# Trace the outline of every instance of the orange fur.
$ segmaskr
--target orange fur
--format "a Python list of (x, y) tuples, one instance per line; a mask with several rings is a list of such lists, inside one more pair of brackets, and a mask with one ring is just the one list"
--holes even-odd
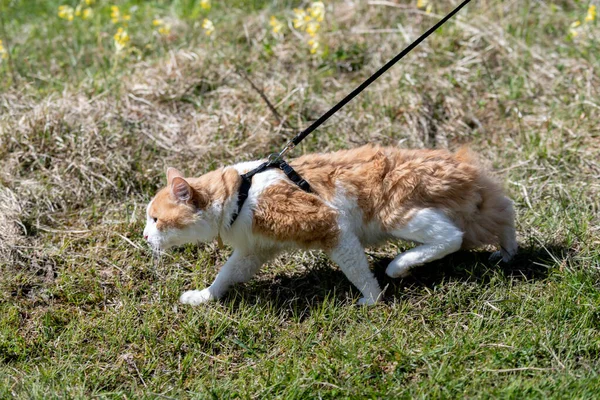
[(169, 187), (158, 192), (149, 209), (149, 217), (157, 219), (157, 228), (160, 232), (170, 228), (181, 229), (193, 222), (196, 219), (193, 204), (183, 204), (178, 202), (171, 196)]
[[(454, 154), (444, 150), (404, 150), (396, 148), (368, 145), (356, 149), (324, 154), (310, 154), (294, 160), (289, 164), (313, 187), (314, 194), (306, 193), (287, 180), (272, 185), (261, 194), (253, 214), (253, 232), (280, 241), (292, 241), (303, 247), (330, 248), (336, 244), (339, 233), (336, 211), (325, 203), (334, 199), (336, 191), (343, 190), (345, 195), (355, 199), (362, 212), (364, 223), (377, 222), (386, 232), (404, 225), (417, 210), (432, 207), (442, 210), (465, 232), (462, 248), (472, 248), (487, 244), (497, 244), (502, 227), (513, 224), (514, 215), (508, 199), (504, 197), (501, 187), (485, 174), (467, 150), (463, 148)], [(150, 209), (150, 216), (159, 218), (158, 230), (167, 227), (180, 227), (193, 220), (193, 204), (203, 208), (215, 201), (220, 201), (237, 195), (241, 179), (235, 170), (226, 168), (210, 172), (199, 178), (186, 179), (194, 190), (193, 198), (187, 203), (175, 202), (167, 187), (158, 193)]]
[(313, 248), (330, 249), (336, 244), (339, 232), (337, 221), (337, 212), (330, 208), (318, 197), (299, 190), (293, 183), (285, 182), (268, 188), (262, 194), (253, 216), (253, 232), (280, 241), (292, 241), (304, 248)]
[[(502, 189), (482, 171), (466, 148), (462, 148), (455, 154), (442, 150), (405, 150), (389, 147), (369, 145), (351, 150), (344, 150), (332, 153), (306, 155), (291, 162), (292, 167), (309, 182), (316, 194), (303, 196), (321, 197), (326, 200), (332, 200), (337, 185), (356, 200), (363, 212), (363, 222), (379, 222), (385, 230), (393, 230), (407, 221), (418, 210), (430, 207), (438, 208), (446, 212), (465, 232), (464, 248), (473, 248), (481, 245), (498, 243), (498, 235), (504, 225), (512, 223), (513, 213), (504, 213), (510, 201), (503, 196)], [(277, 200), (269, 198), (290, 190), (287, 181), (285, 185), (274, 185), (269, 192), (264, 194), (259, 203), (281, 201), (286, 195)], [(270, 213), (271, 225), (286, 225), (289, 217), (286, 213)], [(319, 228), (308, 220), (304, 225), (307, 232), (313, 232)], [(332, 227), (327, 227), (328, 232), (336, 232)], [(290, 204), (286, 209), (293, 210), (294, 206)]]

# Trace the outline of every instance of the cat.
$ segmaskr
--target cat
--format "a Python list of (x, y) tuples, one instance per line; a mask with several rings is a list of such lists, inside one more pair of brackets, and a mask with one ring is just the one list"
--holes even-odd
[(443, 257), (460, 249), (472, 249), (487, 245), (499, 245), (500, 250), (492, 255), (508, 262), (518, 250), (514, 223), (515, 215), (511, 201), (496, 182), (486, 174), (465, 148), (453, 153), (443, 150), (409, 150), (371, 145), (354, 149), (321, 154), (308, 154), (289, 163), (310, 185), (312, 193), (304, 192), (278, 169), (269, 169), (254, 176), (248, 197), (234, 223), (228, 224), (237, 211), (241, 174), (256, 168), (262, 161), (246, 162), (215, 170), (197, 178), (186, 178), (175, 168), (167, 169), (167, 186), (159, 191), (147, 207), (147, 221), (143, 235), (154, 249), (161, 250), (188, 243), (212, 241), (216, 238), (232, 246), (233, 252), (208, 289), (185, 291), (180, 298), (181, 303), (196, 305), (220, 298), (231, 285), (250, 280), (264, 263), (286, 249), (319, 249), (325, 251), (363, 295), (357, 303), (369, 305), (381, 300), (382, 291), (370, 268), (363, 249), (392, 239), (416, 242), (417, 246), (396, 256), (386, 268), (386, 274), (393, 278), (408, 276), (412, 268)]

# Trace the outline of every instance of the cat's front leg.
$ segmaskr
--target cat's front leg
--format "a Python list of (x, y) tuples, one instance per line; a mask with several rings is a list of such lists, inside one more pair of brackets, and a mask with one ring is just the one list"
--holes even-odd
[(215, 300), (223, 296), (230, 286), (237, 283), (245, 282), (252, 278), (259, 269), (271, 256), (270, 252), (260, 255), (248, 251), (234, 250), (231, 256), (221, 268), (215, 280), (209, 287), (202, 290), (192, 290), (184, 292), (180, 298), (180, 302), (184, 304), (197, 305), (210, 301)]

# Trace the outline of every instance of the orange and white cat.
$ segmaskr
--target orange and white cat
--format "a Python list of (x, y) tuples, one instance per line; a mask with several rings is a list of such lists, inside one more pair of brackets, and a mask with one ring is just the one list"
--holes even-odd
[(242, 174), (257, 167), (262, 161), (248, 162), (218, 169), (197, 178), (185, 178), (173, 167), (167, 170), (167, 187), (161, 189), (147, 207), (147, 223), (143, 234), (153, 248), (162, 250), (187, 243), (213, 240), (219, 236), (235, 250), (221, 268), (215, 280), (208, 288), (183, 292), (180, 299), (182, 303), (195, 305), (220, 298), (232, 284), (249, 281), (264, 263), (283, 250), (296, 248), (324, 250), (337, 263), (348, 278), (363, 294), (358, 304), (372, 304), (380, 299), (382, 292), (369, 267), (363, 248), (392, 239), (399, 239), (416, 242), (417, 246), (400, 254), (387, 266), (386, 273), (391, 277), (406, 277), (413, 267), (441, 258), (462, 248), (469, 249), (487, 245), (498, 245), (501, 249), (495, 255), (507, 262), (517, 252), (512, 201), (504, 195), (500, 186), (483, 171), (464, 149), (455, 154), (442, 150), (404, 150), (396, 148), (368, 145), (356, 149), (324, 154), (311, 154), (293, 160), (289, 163), (310, 185), (313, 192), (307, 193), (294, 184), (278, 169), (270, 169), (254, 175), (249, 195), (237, 219), (229, 226), (232, 216), (237, 210), (237, 200)]

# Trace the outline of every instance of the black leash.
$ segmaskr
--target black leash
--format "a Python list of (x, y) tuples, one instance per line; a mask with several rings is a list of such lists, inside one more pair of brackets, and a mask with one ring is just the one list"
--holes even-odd
[(282, 158), (288, 151), (292, 149), (327, 120), (377, 79), (390, 68), (404, 57), (417, 46), (451, 18), (466, 5), (472, 0), (465, 0), (457, 7), (388, 62), (318, 119), (288, 142), (281, 152), (271, 154), (266, 162), (255, 169), (245, 174), (241, 175), (242, 181), (239, 192), (237, 210), (232, 217), (229, 226), (233, 225), (249, 193), (252, 177), (256, 174), (270, 168), (279, 168), (295, 183), (303, 190), (307, 192), (311, 192), (309, 184), (300, 177)]

